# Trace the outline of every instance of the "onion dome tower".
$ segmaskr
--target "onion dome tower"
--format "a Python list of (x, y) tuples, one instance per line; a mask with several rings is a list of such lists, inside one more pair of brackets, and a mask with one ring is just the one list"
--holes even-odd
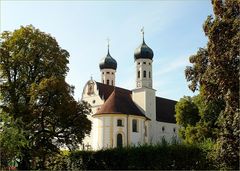
[(143, 36), (143, 40), (141, 45), (135, 49), (134, 56), (135, 61), (136, 65), (136, 87), (139, 88), (145, 87), (150, 88), (152, 88), (152, 63), (154, 54), (151, 48), (146, 45), (144, 38), (144, 30), (142, 29), (141, 31)]
[(115, 86), (115, 75), (117, 67), (117, 63), (115, 59), (112, 57), (111, 56), (109, 52), (109, 39), (108, 41), (108, 51), (106, 56), (101, 59), (99, 66), (101, 72), (101, 76), (102, 82), (103, 84), (107, 84), (110, 85)]

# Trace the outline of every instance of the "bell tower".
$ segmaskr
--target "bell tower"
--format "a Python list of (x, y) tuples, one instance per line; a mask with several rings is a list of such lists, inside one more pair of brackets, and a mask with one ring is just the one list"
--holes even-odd
[(108, 48), (107, 55), (105, 57), (104, 56), (100, 62), (99, 66), (101, 73), (101, 80), (103, 84), (107, 84), (110, 85), (115, 86), (115, 75), (117, 67), (117, 63), (115, 59), (111, 57), (110, 53), (109, 52), (109, 38), (108, 41)]
[(146, 45), (144, 38), (144, 31), (145, 30), (141, 29), (142, 34), (143, 38), (142, 37), (142, 42), (139, 47), (136, 48), (134, 52), (134, 56), (136, 67), (136, 87), (132, 92), (132, 99), (145, 114), (147, 117), (151, 119), (149, 123), (149, 142), (155, 141), (154, 140), (154, 135), (156, 128), (154, 122), (155, 124), (156, 118), (156, 92), (157, 91), (152, 88), (152, 64), (153, 54), (154, 56), (152, 49)]
[(142, 28), (141, 30), (143, 38), (142, 43), (138, 48), (137, 47), (134, 53), (136, 68), (136, 88), (140, 88), (144, 87), (148, 88), (152, 88), (152, 66), (153, 52), (151, 48), (146, 45), (144, 38), (144, 31)]

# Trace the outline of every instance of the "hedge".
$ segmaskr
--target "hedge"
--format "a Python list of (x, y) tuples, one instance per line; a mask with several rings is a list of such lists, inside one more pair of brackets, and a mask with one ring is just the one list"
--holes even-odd
[(146, 145), (137, 147), (121, 148), (108, 149), (97, 151), (76, 151), (72, 152), (67, 155), (60, 155), (53, 158), (49, 161), (48, 168), (52, 170), (198, 170), (215, 169), (212, 164), (207, 158), (206, 152), (199, 147), (195, 145), (188, 145), (177, 144), (173, 145), (158, 145), (154, 146)]

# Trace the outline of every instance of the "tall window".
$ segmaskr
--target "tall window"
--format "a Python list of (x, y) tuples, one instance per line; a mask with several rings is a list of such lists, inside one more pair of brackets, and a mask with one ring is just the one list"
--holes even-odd
[(123, 126), (123, 120), (122, 119), (118, 119), (117, 122), (117, 126)]
[(112, 81), (112, 86), (113, 84), (113, 79)]
[(107, 80), (107, 85), (109, 85), (109, 80)]
[(146, 71), (143, 71), (143, 77), (146, 78)]
[(138, 130), (137, 127), (138, 129), (137, 121), (138, 120), (134, 119), (132, 121), (132, 132), (138, 132)]
[(123, 146), (122, 134), (117, 134), (117, 147), (119, 148)]
[(140, 78), (140, 71), (138, 71), (138, 78)]
[(149, 78), (151, 78), (151, 72), (149, 70)]

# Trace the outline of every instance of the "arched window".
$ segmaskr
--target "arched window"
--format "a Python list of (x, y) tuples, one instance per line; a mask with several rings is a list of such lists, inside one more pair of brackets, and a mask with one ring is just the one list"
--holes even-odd
[(120, 134), (117, 134), (117, 147), (120, 148), (124, 145), (123, 144), (122, 134), (118, 133)]
[(132, 132), (138, 132), (138, 128), (137, 121), (138, 120), (134, 119), (132, 121)]
[(109, 80), (107, 80), (107, 85), (109, 85)]
[(143, 71), (143, 77), (146, 78), (146, 71)]
[(104, 80), (102, 80), (102, 81), (104, 85)]
[(140, 71), (138, 71), (138, 78), (140, 78)]
[(173, 132), (176, 133), (176, 128), (173, 128)]
[(112, 86), (113, 84), (113, 79), (112, 81)]
[(151, 78), (151, 72), (149, 70), (149, 78)]

